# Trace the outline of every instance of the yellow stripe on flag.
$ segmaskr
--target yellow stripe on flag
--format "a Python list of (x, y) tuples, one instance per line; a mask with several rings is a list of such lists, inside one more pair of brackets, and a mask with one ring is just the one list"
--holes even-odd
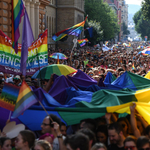
[(144, 89), (136, 91), (135, 96), (138, 102), (144, 102), (148, 103), (150, 101), (149, 97), (150, 99), (150, 88), (146, 88), (148, 89)]
[[(17, 102), (16, 103), (23, 97), (28, 93), (31, 92), (30, 88), (25, 87), (27, 89), (25, 89), (24, 88), (24, 87), (21, 87), (21, 89), (20, 89), (22, 92), (20, 94), (20, 91), (17, 99)], [(23, 88), (25, 90), (21, 90), (23, 89), (22, 88)]]
[(13, 0), (13, 10), (15, 8), (19, 0)]

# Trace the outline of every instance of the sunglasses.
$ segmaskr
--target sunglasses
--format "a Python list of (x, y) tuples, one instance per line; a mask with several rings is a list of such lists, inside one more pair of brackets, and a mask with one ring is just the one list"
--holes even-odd
[(127, 150), (129, 149), (132, 150), (137, 146), (125, 146), (124, 149)]
[(14, 80), (19, 80), (19, 78), (14, 78)]
[(50, 124), (41, 123), (43, 124), (40, 125), (46, 126), (50, 126)]
[(92, 74), (88, 74), (92, 76), (94, 75)]

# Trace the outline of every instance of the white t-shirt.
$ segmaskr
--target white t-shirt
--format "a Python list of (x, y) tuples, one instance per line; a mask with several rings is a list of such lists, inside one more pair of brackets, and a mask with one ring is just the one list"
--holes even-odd
[[(56, 137), (53, 142), (53, 150), (60, 150), (59, 147), (59, 141), (57, 137)], [(63, 136), (63, 138), (62, 136), (63, 140), (67, 137)]]

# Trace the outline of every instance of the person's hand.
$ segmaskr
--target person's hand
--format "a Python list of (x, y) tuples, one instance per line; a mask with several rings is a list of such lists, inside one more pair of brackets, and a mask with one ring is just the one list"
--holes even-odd
[(6, 126), (10, 121), (9, 118), (6, 122)]
[(108, 120), (110, 120), (112, 114), (110, 113), (106, 113), (105, 115), (105, 119)]
[(6, 137), (6, 133), (4, 132), (2, 132), (0, 136), (2, 137)]
[(131, 113), (135, 113), (135, 111), (136, 103), (131, 103), (134, 105), (130, 106), (130, 109)]
[(51, 74), (50, 80), (54, 81), (53, 80), (53, 78), (55, 74)]
[(60, 135), (61, 134), (59, 124), (56, 122), (52, 122), (53, 126), (54, 124), (54, 129), (57, 135)]

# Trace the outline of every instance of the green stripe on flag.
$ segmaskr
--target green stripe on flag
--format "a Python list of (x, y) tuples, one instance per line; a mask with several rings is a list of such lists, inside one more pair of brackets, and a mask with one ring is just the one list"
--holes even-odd
[(13, 11), (14, 11), (14, 21), (16, 19), (20, 11), (20, 8), (21, 0), (19, 0), (16, 6)]
[(16, 109), (26, 100), (33, 95), (32, 91), (30, 92), (25, 95), (23, 95), (23, 97), (16, 103), (15, 108)]

